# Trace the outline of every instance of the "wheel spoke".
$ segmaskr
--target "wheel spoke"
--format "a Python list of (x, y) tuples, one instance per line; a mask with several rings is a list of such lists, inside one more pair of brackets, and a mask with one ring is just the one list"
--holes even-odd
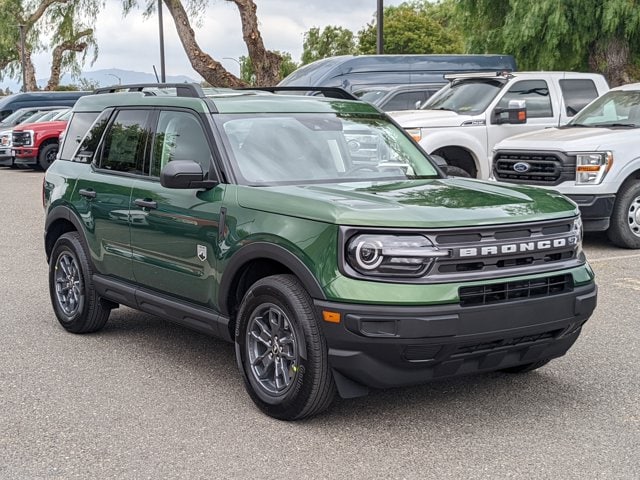
[(270, 351), (271, 346), (271, 342), (262, 338), (262, 336), (254, 331), (251, 331), (251, 336), (261, 343)]

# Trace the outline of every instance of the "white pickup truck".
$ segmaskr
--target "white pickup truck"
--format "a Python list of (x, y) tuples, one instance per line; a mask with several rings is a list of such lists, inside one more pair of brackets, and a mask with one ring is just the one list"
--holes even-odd
[(466, 175), (486, 179), (491, 174), (490, 160), (491, 152), (495, 144), (508, 137), (526, 132), (564, 125), (587, 104), (610, 89), (606, 81), (600, 74), (565, 72), (505, 72), (450, 75), (445, 77), (451, 82), (425, 102), (420, 110), (391, 112), (391, 116), (416, 139), (427, 152), (444, 158), (448, 165), (453, 166), (448, 173)]
[(606, 231), (613, 244), (626, 248), (640, 248), (640, 83), (614, 88), (587, 106), (565, 126), (512, 137), (497, 144), (493, 156), (493, 170), (496, 180), (517, 183), (523, 183), (551, 188), (566, 195), (579, 205), (585, 231)]

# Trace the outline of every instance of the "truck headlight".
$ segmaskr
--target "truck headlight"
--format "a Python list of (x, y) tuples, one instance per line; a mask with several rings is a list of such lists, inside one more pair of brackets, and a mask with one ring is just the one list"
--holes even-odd
[(576, 154), (576, 184), (591, 185), (600, 184), (606, 174), (611, 168), (613, 161), (613, 155), (611, 151), (605, 152), (581, 153)]
[(395, 235), (373, 234), (361, 234), (353, 236), (347, 243), (346, 252), (346, 260), (349, 266), (361, 275), (384, 277), (419, 277), (425, 273), (437, 257), (445, 257), (450, 256), (450, 251), (437, 249), (428, 238), (420, 235)]

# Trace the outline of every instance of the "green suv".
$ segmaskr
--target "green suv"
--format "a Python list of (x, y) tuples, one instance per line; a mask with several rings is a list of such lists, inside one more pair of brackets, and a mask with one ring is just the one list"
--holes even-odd
[(366, 394), (369, 389), (403, 386), (456, 375), (497, 370), (520, 372), (535, 369), (568, 351), (597, 304), (594, 275), (581, 250), (582, 232), (576, 205), (559, 194), (529, 187), (505, 186), (471, 179), (449, 178), (401, 128), (375, 107), (356, 100), (255, 91), (205, 90), (190, 84), (128, 87), (121, 93), (101, 93), (81, 98), (75, 105), (59, 156), (45, 175), (43, 196), (46, 212), (45, 243), (54, 313), (64, 328), (73, 333), (95, 332), (104, 326), (112, 309), (124, 305), (168, 319), (235, 343), (237, 363), (250, 396), (263, 412), (280, 419), (301, 419), (328, 408), (337, 391), (344, 399)]

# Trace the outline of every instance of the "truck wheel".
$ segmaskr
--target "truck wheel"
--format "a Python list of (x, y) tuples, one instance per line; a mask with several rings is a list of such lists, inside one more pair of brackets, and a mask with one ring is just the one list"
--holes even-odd
[(624, 184), (617, 196), (612, 215), (610, 226), (607, 232), (609, 238), (616, 246), (624, 248), (635, 249), (640, 248), (640, 182), (634, 182)]
[(88, 333), (100, 330), (107, 321), (110, 313), (110, 308), (103, 303), (95, 290), (92, 281), (92, 269), (84, 250), (80, 236), (77, 232), (68, 232), (60, 237), (56, 242), (53, 249), (49, 265), (49, 288), (53, 309), (59, 322), (67, 331), (75, 333)]
[(538, 369), (547, 364), (552, 360), (548, 359), (544, 359), (539, 361), (527, 364), (521, 365), (516, 366), (503, 369), (501, 371), (514, 374), (530, 372), (531, 371)]
[(46, 171), (51, 164), (56, 158), (58, 152), (59, 146), (56, 142), (51, 144), (48, 144), (42, 147), (38, 156), (38, 162), (41, 169)]
[(297, 420), (316, 414), (328, 408), (335, 395), (335, 386), (328, 361), (328, 351), (325, 339), (316, 320), (311, 298), (293, 275), (274, 275), (260, 280), (250, 287), (241, 303), (236, 330), (236, 357), (247, 390), (254, 403), (266, 414), (282, 420)]

